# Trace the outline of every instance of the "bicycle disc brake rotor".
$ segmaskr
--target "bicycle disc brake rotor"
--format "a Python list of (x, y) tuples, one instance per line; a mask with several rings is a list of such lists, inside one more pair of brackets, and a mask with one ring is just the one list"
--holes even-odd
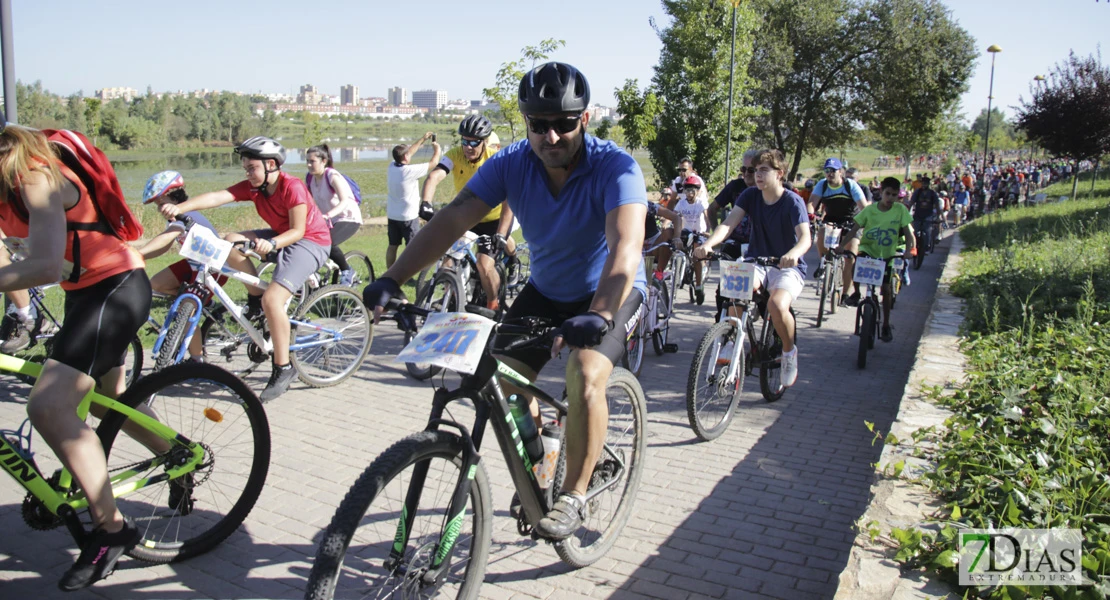
[(416, 549), (405, 565), (398, 567), (397, 572), (403, 573), (402, 598), (419, 598), (430, 597), (429, 593), (439, 586), (429, 586), (423, 579), (431, 565), (436, 551), (436, 543), (430, 542)]

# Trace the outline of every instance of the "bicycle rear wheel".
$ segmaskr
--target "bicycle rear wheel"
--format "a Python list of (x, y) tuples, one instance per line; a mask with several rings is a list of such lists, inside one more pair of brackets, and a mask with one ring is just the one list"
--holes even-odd
[(736, 341), (736, 329), (730, 322), (721, 322), (713, 325), (703, 338), (694, 354), (688, 377), (686, 400), (688, 420), (696, 436), (705, 441), (716, 439), (727, 429), (732, 419), (740, 397), (745, 370), (744, 353), (741, 349), (735, 371), (736, 377), (730, 381), (727, 377), (730, 367), (731, 356), (721, 356), (721, 350), (727, 343)]
[[(360, 251), (351, 250), (345, 253), (344, 257), (348, 263), (353, 272), (354, 277), (352, 286), (360, 290), (364, 286), (376, 280), (373, 264), (366, 254)], [(337, 281), (330, 283), (338, 283)]]
[(363, 362), (373, 339), (373, 328), (370, 314), (361, 300), (360, 294), (347, 287), (335, 285), (322, 288), (313, 293), (297, 310), (293, 318), (308, 325), (291, 325), (291, 339), (294, 344), (317, 344), (291, 352), (289, 357), (302, 382), (314, 387), (323, 387), (335, 385), (351, 376)]
[[(409, 436), (396, 443), (374, 460), (349, 490), (323, 535), (310, 571), (305, 597), (314, 600), (337, 598), (429, 598), (435, 596), (475, 599), (484, 577), (490, 544), (492, 511), (488, 478), (481, 462), (468, 482), (467, 503), (463, 512), (454, 516), (447, 514), (452, 496), (462, 475), (461, 468), (465, 441), (456, 434), (439, 431), (424, 431)], [(457, 534), (445, 580), (436, 586), (424, 584), (420, 578), (432, 564), (441, 536)], [(417, 507), (405, 507), (413, 481), (422, 479)], [(391, 564), (391, 552), (399, 535), (408, 539), (396, 564)], [(405, 536), (405, 519), (412, 519)]]
[[(457, 312), (462, 310), (462, 287), (457, 274), (450, 270), (443, 270), (435, 276), (423, 295), (417, 298), (417, 305), (421, 308), (438, 312)], [(418, 380), (425, 380), (432, 377), (442, 371), (442, 367), (428, 363), (406, 363), (406, 369), (411, 376)], [(412, 316), (417, 326), (415, 331), (405, 331), (404, 342), (406, 346), (410, 343), (424, 323), (423, 317)]]
[[(135, 520), (143, 539), (127, 554), (144, 561), (163, 563), (186, 559), (207, 552), (234, 532), (252, 509), (264, 485), (270, 461), (270, 433), (265, 412), (258, 398), (241, 380), (219, 367), (198, 363), (182, 363), (168, 367), (141, 380), (121, 396), (120, 402), (132, 408), (145, 405), (157, 418), (189, 441), (202, 445), (205, 457), (195, 470), (172, 481), (151, 482), (117, 499), (121, 511)], [(142, 464), (150, 460), (153, 453), (130, 436), (133, 431), (144, 431), (119, 412), (109, 412), (96, 429), (106, 454), (110, 476), (125, 470), (136, 471), (127, 481), (140, 482), (166, 475), (166, 459), (154, 466)], [(118, 436), (121, 428), (128, 430), (129, 435)]]
[[(645, 428), (646, 414), (644, 394), (638, 381), (633, 374), (621, 368), (615, 368), (607, 383), (606, 394), (609, 414), (608, 427), (602, 455), (594, 468), (587, 493), (587, 516), (582, 526), (573, 536), (555, 543), (556, 552), (564, 562), (576, 568), (587, 566), (597, 561), (612, 547), (631, 514), (640, 483), (646, 452)], [(565, 473), (566, 452), (561, 452), (552, 489), (561, 489)]]

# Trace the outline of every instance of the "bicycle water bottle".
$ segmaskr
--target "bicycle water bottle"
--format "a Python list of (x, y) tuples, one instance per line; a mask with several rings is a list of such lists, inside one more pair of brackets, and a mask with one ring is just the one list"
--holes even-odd
[(562, 430), (556, 421), (544, 425), (540, 438), (544, 448), (544, 454), (542, 462), (535, 465), (533, 469), (541, 488), (549, 487), (554, 478), (561, 446), (561, 436)]
[(513, 418), (516, 423), (521, 440), (528, 455), (533, 464), (537, 464), (544, 456), (544, 447), (526, 399), (515, 394), (511, 394), (508, 400)]

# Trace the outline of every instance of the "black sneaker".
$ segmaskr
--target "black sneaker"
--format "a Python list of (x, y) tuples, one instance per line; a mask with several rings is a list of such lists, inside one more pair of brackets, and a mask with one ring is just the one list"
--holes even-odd
[(703, 288), (695, 288), (695, 301), (697, 305), (703, 304), (705, 298), (705, 294)]
[(280, 366), (274, 365), (271, 376), (266, 387), (259, 397), (262, 402), (267, 402), (276, 398), (285, 393), (296, 376), (296, 370), (289, 364), (284, 366)]
[(194, 505), (194, 499), (192, 493), (194, 480), (193, 473), (188, 473), (180, 477), (169, 482), (169, 492), (168, 507), (176, 511), (183, 516), (191, 513)]
[(124, 528), (117, 532), (109, 533), (99, 528), (93, 530), (87, 539), (80, 555), (74, 564), (63, 576), (59, 583), (59, 588), (63, 591), (75, 591), (86, 587), (110, 575), (115, 569), (116, 563), (123, 554), (138, 543), (140, 536), (138, 529), (130, 519), (125, 517)]
[(826, 266), (823, 261), (813, 273), (813, 279), (821, 279), (825, 272)]
[(851, 295), (844, 299), (844, 305), (851, 307), (858, 307), (861, 296), (860, 292), (856, 291)]
[(583, 497), (563, 492), (559, 496), (551, 511), (537, 523), (536, 529), (543, 537), (555, 540), (563, 540), (574, 534), (582, 525), (587, 515), (587, 508)]
[(884, 342), (891, 342), (893, 339), (892, 327), (888, 325), (884, 325), (881, 332), (880, 336), (880, 340)]
[(261, 321), (264, 317), (264, 311), (261, 302), (261, 297), (258, 297), (257, 303), (252, 301), (255, 297), (249, 295), (246, 308), (243, 312), (243, 316), (248, 320), (254, 322)]

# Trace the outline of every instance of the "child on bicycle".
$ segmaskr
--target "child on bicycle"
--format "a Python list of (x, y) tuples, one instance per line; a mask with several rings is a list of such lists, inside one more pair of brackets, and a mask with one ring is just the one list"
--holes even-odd
[(338, 266), (340, 271), (339, 284), (348, 286), (353, 284), (354, 274), (345, 257), (340, 245), (358, 232), (363, 223), (360, 207), (350, 186), (344, 176), (334, 169), (334, 164), (330, 148), (325, 144), (309, 147), (306, 153), (306, 160), (308, 171), (306, 182), (314, 201), (330, 226), (331, 246), (328, 257)]
[(756, 185), (743, 191), (726, 219), (700, 247), (693, 251), (696, 258), (705, 259), (715, 246), (726, 240), (745, 215), (751, 215), (752, 232), (747, 257), (780, 257), (779, 268), (755, 267), (755, 287), (766, 286), (769, 292), (768, 309), (775, 329), (783, 343), (781, 383), (788, 388), (795, 383), (798, 375), (798, 351), (794, 340), (795, 322), (790, 310), (792, 302), (799, 297), (804, 287), (804, 274), (806, 270), (804, 255), (811, 246), (808, 212), (800, 196), (784, 188), (786, 160), (780, 150), (767, 149), (759, 152), (753, 160)]
[[(151, 177), (144, 188), (143, 197), (143, 205), (153, 202), (159, 207), (167, 203), (180, 204), (188, 199), (183, 178), (180, 173), (173, 171), (162, 171)], [(149, 278), (153, 292), (173, 297), (178, 294), (182, 284), (194, 280), (195, 270), (187, 259), (181, 259)], [(176, 219), (169, 219), (165, 230), (138, 249), (145, 261), (165, 254), (176, 243), (183, 246), (187, 233), (186, 224)], [(203, 361), (203, 341), (199, 335), (193, 335), (188, 350), (191, 360)], [(183, 215), (198, 225), (218, 233), (210, 221), (199, 212), (192, 211)], [(217, 274), (216, 279), (221, 286), (227, 282), (227, 276)]]
[[(252, 201), (260, 217), (269, 225), (269, 229), (252, 230), (226, 234), (223, 239), (234, 242), (254, 241), (256, 253), (265, 257), (273, 253), (276, 264), (271, 285), (264, 291), (248, 285), (247, 319), (258, 319), (264, 312), (273, 345), (273, 369), (266, 387), (260, 396), (261, 401), (268, 401), (278, 397), (286, 391), (296, 375), (289, 358), (290, 330), (287, 305), (294, 292), (300, 290), (306, 279), (326, 262), (332, 244), (327, 224), (303, 181), (280, 170), (286, 156), (286, 150), (270, 137), (258, 136), (240, 143), (234, 151), (240, 156), (247, 179), (224, 190), (206, 193), (179, 204), (165, 203), (160, 206), (161, 212), (168, 220), (188, 211), (214, 208), (235, 201)], [(252, 275), (256, 274), (255, 267), (248, 257), (233, 251), (226, 261), (231, 267)]]
[[(702, 181), (700, 177), (692, 175), (687, 177), (683, 183), (683, 198), (678, 200), (672, 209), (682, 217), (681, 239), (693, 234), (690, 245), (693, 251), (701, 245), (701, 238), (708, 228), (708, 201), (702, 198)], [(702, 264), (700, 260), (695, 260), (693, 265), (696, 303), (700, 304), (704, 299), (704, 294), (702, 276)]]
[[(888, 261), (896, 255), (903, 239), (910, 256), (916, 256), (915, 238), (909, 209), (900, 202), (896, 202), (900, 192), (900, 183), (895, 177), (887, 177), (881, 183), (881, 199), (879, 203), (870, 205), (854, 217), (854, 223), (846, 235), (850, 238), (862, 230), (863, 234), (859, 247), (859, 254), (865, 257)], [(891, 293), (891, 278), (902, 274), (892, 272), (892, 264), (888, 262), (881, 290), (883, 310), (883, 326), (879, 338), (886, 343), (893, 340), (892, 328), (890, 324), (890, 314), (893, 303), (893, 297)]]
[(64, 164), (60, 154), (71, 150), (49, 141), (42, 131), (0, 122), (0, 227), (6, 237), (20, 238), (27, 253), (21, 262), (11, 263), (5, 253), (0, 253), (0, 293), (59, 282), (65, 293), (64, 321), (54, 340), (50, 356), (31, 391), (26, 410), (32, 424), (88, 497), (93, 530), (84, 541), (79, 557), (58, 583), (64, 592), (88, 587), (112, 571), (120, 556), (140, 539), (136, 525), (118, 511), (109, 481), (105, 455), (98, 437), (75, 412), (83, 397), (99, 383), (105, 393), (112, 394), (122, 388), (121, 366), (130, 342), (147, 318), (152, 294), (141, 255), (112, 233), (80, 176)]

